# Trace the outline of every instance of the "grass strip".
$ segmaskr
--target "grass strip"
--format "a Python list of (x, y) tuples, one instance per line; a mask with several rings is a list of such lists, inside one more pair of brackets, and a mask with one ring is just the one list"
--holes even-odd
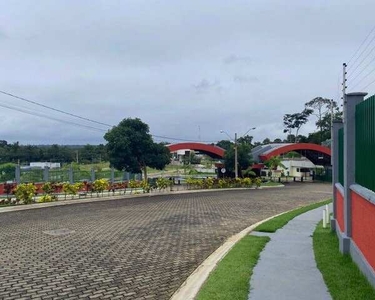
[(278, 229), (283, 227), (284, 226), (292, 219), (299, 215), (304, 213), (308, 211), (319, 207), (323, 205), (328, 204), (333, 200), (330, 199), (328, 200), (316, 203), (293, 210), (271, 219), (261, 224), (254, 229), (254, 231), (267, 232), (274, 232)]
[(317, 264), (317, 265), (323, 276), (325, 282), (333, 299), (344, 300), (371, 300), (375, 299), (375, 291), (353, 261), (349, 255), (344, 255), (339, 252), (339, 242), (336, 233), (330, 231), (330, 229), (324, 229), (321, 223), (319, 223), (313, 235), (313, 247)]
[(266, 183), (262, 183), (261, 186), (285, 186), (281, 183), (277, 182), (264, 182)]
[(219, 263), (215, 270), (209, 276), (196, 298), (198, 300), (246, 300), (249, 292), (249, 283), (250, 277), (262, 251), (268, 241), (270, 240), (269, 237), (260, 237), (247, 235), (239, 241)]

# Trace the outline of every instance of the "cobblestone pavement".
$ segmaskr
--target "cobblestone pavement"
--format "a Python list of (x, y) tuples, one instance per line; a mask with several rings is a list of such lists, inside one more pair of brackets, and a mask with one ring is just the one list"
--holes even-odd
[(178, 288), (194, 269), (229, 237), (250, 225), (269, 216), (323, 199), (329, 198), (330, 185), (322, 184), (295, 183), (282, 188), (258, 190), (230, 191), (149, 197), (78, 204), (0, 214), (0, 299), (168, 299)]

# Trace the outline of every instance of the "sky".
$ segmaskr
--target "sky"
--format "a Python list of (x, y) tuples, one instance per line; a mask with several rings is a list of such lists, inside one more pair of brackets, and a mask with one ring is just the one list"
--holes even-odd
[[(233, 137), (236, 132), (240, 136), (253, 127), (257, 128), (250, 132), (256, 141), (286, 137), (283, 131), (283, 114), (303, 111), (305, 102), (319, 96), (334, 99), (340, 99), (339, 76), (342, 72), (342, 62), (348, 62), (375, 24), (373, 14), (375, 4), (373, 0), (343, 0), (321, 1), (207, 0), (171, 1), (142, 0), (104, 1), (88, 0), (40, 1), (2, 1), (0, 12), (0, 90), (61, 110), (110, 125), (117, 125), (122, 119), (138, 117), (149, 125), (151, 134), (182, 139), (210, 142), (228, 138), (219, 131), (223, 130)], [(93, 144), (104, 143), (103, 135), (110, 127), (67, 116), (0, 93), (0, 139), (23, 144)], [(301, 131), (302, 135), (315, 130), (314, 118)], [(375, 79), (375, 72), (358, 85), (357, 91)], [(365, 91), (375, 93), (374, 83)], [(70, 124), (72, 123), (95, 127), (95, 129)], [(375, 53), (369, 53), (368, 62)], [(375, 65), (369, 62), (369, 70)], [(63, 123), (55, 120), (63, 120), (70, 123)]]

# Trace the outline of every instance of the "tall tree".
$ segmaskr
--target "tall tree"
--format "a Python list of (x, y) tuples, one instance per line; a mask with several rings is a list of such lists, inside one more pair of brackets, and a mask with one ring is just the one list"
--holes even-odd
[(305, 102), (305, 107), (313, 110), (311, 114), (315, 115), (318, 119), (316, 123), (320, 133), (320, 144), (323, 140), (323, 125), (322, 121), (325, 115), (329, 114), (331, 109), (331, 105), (332, 105), (337, 108), (337, 103), (334, 101), (330, 99), (321, 97), (316, 97), (310, 101), (306, 103)]
[(237, 139), (237, 143), (242, 144), (247, 144), (252, 146), (252, 144), (253, 136), (248, 135), (244, 135), (246, 136), (243, 136)]
[(149, 126), (141, 121), (139, 118), (134, 119), (128, 118), (123, 120), (104, 135), (104, 137), (107, 142), (107, 146), (110, 164), (120, 170), (126, 170), (133, 173), (139, 173), (143, 171), (145, 180), (147, 180), (147, 166), (161, 170), (170, 162), (170, 156), (169, 149), (163, 145), (154, 143), (150, 134), (149, 133)]
[[(288, 133), (288, 137), (292, 135), (292, 130), (295, 130), (295, 138), (294, 142), (298, 142), (298, 139), (297, 139), (299, 131), (303, 125), (307, 123), (309, 117), (313, 111), (312, 109), (305, 108), (302, 112), (298, 113), (288, 114), (284, 115), (284, 133)], [(288, 141), (291, 142), (293, 141)]]
[[(243, 143), (244, 144), (239, 144), (237, 145), (238, 149), (238, 168), (241, 175), (241, 170), (245, 170), (249, 167), (252, 162), (251, 150), (251, 146), (249, 144)], [(225, 167), (228, 171), (229, 173), (233, 173), (235, 169), (235, 154), (234, 145), (233, 145), (225, 152), (224, 159), (225, 163)]]
[(233, 144), (234, 143), (228, 140), (222, 140), (218, 142), (217, 142), (216, 146), (220, 147), (226, 150), (229, 150), (230, 148)]

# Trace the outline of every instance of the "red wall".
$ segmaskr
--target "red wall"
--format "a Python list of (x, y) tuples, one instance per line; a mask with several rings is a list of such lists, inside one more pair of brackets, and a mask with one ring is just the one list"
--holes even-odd
[(336, 193), (336, 212), (337, 214), (336, 219), (339, 225), (339, 228), (341, 232), (344, 232), (345, 230), (344, 211), (344, 199), (343, 194), (342, 196), (340, 192), (337, 188), (335, 189)]
[(359, 195), (352, 191), (352, 238), (362, 253), (366, 258), (368, 262), (375, 271), (375, 209), (375, 205), (363, 198)]

